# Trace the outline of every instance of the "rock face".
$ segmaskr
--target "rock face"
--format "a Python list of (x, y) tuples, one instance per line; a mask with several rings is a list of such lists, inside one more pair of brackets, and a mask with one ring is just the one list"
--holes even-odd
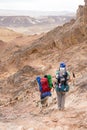
[(87, 0), (84, 0), (86, 7), (87, 5)]
[[(86, 6), (84, 6), (84, 23), (87, 24), (87, 4), (86, 2)], [(87, 2), (87, 0), (85, 1)]]
[(81, 6), (80, 4), (77, 11), (77, 16), (76, 14), (77, 19), (80, 17), (82, 17), (84, 13), (83, 8), (82, 4)]
[(84, 24), (87, 24), (87, 0), (85, 0), (85, 5), (84, 6), (80, 5), (77, 11), (77, 16), (76, 14), (77, 21), (79, 19), (80, 22)]

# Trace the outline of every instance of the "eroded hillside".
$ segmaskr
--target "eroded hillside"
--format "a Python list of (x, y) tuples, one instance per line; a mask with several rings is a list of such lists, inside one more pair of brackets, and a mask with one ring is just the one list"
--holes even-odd
[[(0, 129), (2, 130), (6, 129), (13, 130), (87, 130), (87, 24), (82, 22), (78, 20), (71, 20), (71, 22), (67, 23), (62, 26), (60, 26), (49, 32), (45, 34), (32, 36), (21, 36), (17, 37), (11, 41), (4, 51), (1, 53), (0, 58), (0, 96)], [(66, 106), (65, 111), (58, 111), (57, 106), (56, 94), (55, 91), (52, 91), (52, 101), (48, 107), (44, 106), (42, 109), (38, 104), (39, 98), (39, 93), (37, 84), (35, 79), (37, 75), (43, 76), (45, 74), (51, 74), (54, 82), (55, 78), (55, 72), (58, 66), (61, 61), (64, 61), (67, 65), (67, 67), (70, 72), (71, 76), (70, 87), (70, 91), (67, 95), (66, 100)], [(75, 78), (71, 77), (73, 72), (75, 73)], [(6, 43), (4, 41), (3, 47)]]

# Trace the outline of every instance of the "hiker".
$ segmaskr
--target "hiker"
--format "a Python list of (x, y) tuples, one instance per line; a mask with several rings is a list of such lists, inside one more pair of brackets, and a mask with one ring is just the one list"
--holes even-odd
[(58, 109), (60, 110), (64, 110), (65, 104), (65, 100), (66, 92), (70, 91), (69, 90), (68, 80), (70, 79), (69, 73), (68, 73), (66, 69), (66, 65), (64, 62), (60, 63), (59, 70), (56, 71), (56, 83), (55, 81), (56, 89), (58, 104)]
[(38, 84), (40, 93), (40, 99), (42, 100), (46, 98), (47, 97), (52, 95), (51, 92), (51, 90), (53, 86), (52, 82), (52, 78), (51, 75), (45, 75), (45, 76), (41, 78), (42, 77), (37, 77), (36, 80)]

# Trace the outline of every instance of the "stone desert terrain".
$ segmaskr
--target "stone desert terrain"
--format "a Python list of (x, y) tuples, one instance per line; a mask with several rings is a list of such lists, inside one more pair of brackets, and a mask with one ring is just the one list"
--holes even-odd
[[(0, 28), (0, 130), (87, 130), (87, 13), (86, 15), (87, 10), (87, 6), (86, 5), (82, 6), (79, 6), (77, 13), (76, 21), (73, 19), (69, 22), (61, 26), (59, 26), (52, 30), (47, 33), (43, 33), (39, 35), (32, 35), (32, 36), (14, 32), (14, 31), (4, 28)], [(39, 100), (39, 93), (37, 84), (35, 79), (38, 75), (42, 76), (45, 74), (52, 74), (53, 84), (55, 80), (55, 72), (58, 68), (61, 61), (63, 61), (67, 64), (67, 68), (70, 72), (71, 78), (70, 83), (70, 90), (66, 97), (66, 102), (65, 106), (66, 106), (64, 111), (59, 111), (57, 108), (57, 103), (55, 90), (52, 90), (52, 98), (47, 100), (51, 102), (48, 107), (44, 106), (42, 107), (38, 104)], [(75, 75), (74, 79), (72, 75), (74, 71)]]

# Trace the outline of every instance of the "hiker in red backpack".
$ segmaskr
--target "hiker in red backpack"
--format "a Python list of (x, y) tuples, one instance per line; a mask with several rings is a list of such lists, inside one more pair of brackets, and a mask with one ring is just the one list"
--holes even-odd
[(65, 104), (65, 96), (67, 91), (68, 93), (69, 89), (68, 81), (70, 78), (70, 76), (66, 69), (66, 65), (63, 61), (61, 64), (60, 62), (59, 70), (56, 71), (56, 84), (55, 82), (56, 88), (55, 86), (56, 90), (58, 103), (58, 109), (60, 110), (64, 110)]
[(36, 78), (37, 82), (39, 86), (40, 96), (41, 100), (48, 96), (51, 96), (51, 90), (53, 86), (52, 82), (52, 78), (51, 75), (45, 75), (45, 76), (41, 78), (39, 77)]

